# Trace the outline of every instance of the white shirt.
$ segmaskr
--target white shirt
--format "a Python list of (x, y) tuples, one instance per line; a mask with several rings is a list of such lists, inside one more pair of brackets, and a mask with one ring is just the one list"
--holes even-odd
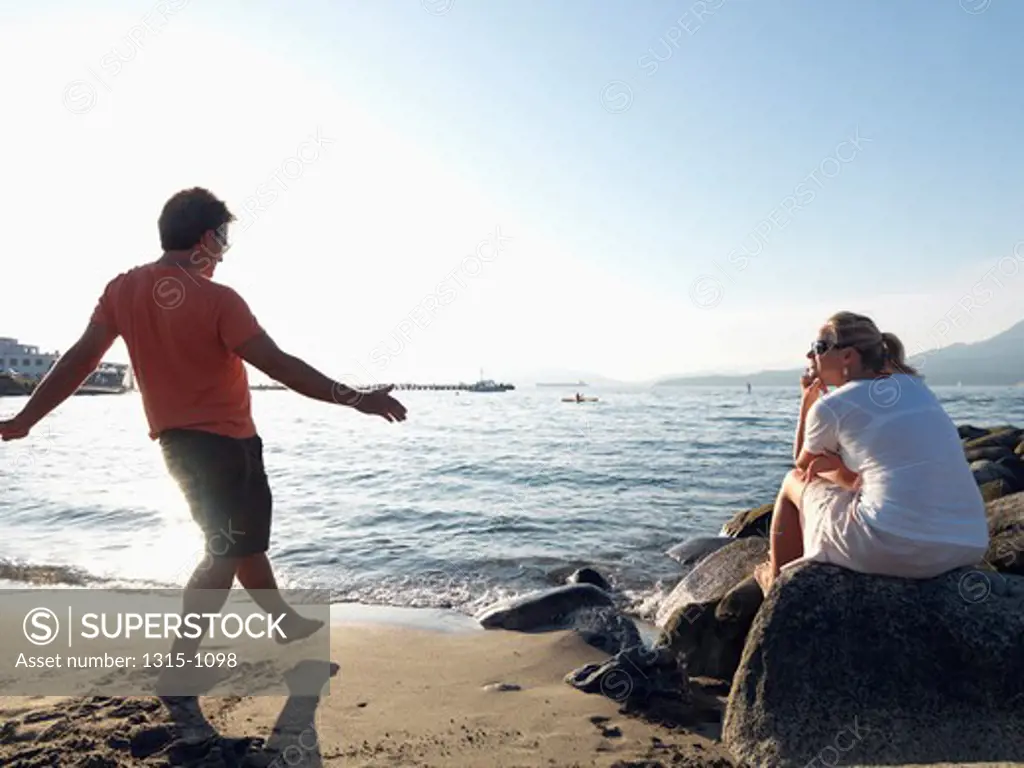
[(808, 410), (803, 448), (814, 454), (837, 453), (848, 468), (862, 476), (856, 503), (864, 522), (882, 531), (912, 540), (982, 547), (989, 545), (985, 505), (965, 457), (957, 429), (933, 393), (919, 377), (901, 374), (885, 378), (850, 382), (825, 395)]

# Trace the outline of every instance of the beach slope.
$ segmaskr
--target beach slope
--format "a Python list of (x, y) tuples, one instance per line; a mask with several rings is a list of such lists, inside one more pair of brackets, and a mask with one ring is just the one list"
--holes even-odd
[(732, 766), (716, 741), (718, 725), (672, 730), (618, 714), (618, 705), (607, 697), (580, 693), (562, 680), (574, 668), (608, 658), (570, 633), (528, 634), (494, 631), (452, 632), (384, 625), (346, 625), (332, 627), (332, 660), (339, 666), (320, 700), (304, 697), (203, 697), (195, 704), (168, 706), (154, 699), (95, 699), (0, 697), (0, 765), (58, 765), (103, 768), (132, 765), (423, 766)]

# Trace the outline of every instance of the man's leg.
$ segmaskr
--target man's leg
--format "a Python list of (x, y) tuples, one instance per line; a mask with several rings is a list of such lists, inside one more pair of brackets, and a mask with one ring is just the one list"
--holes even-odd
[(279, 590), (273, 570), (267, 555), (270, 541), (273, 499), (263, 461), (262, 440), (258, 437), (245, 441), (246, 467), (244, 490), (244, 505), (235, 513), (240, 525), (245, 530), (232, 545), (233, 552), (238, 558), (237, 576), (241, 584), (260, 607), (269, 614), (286, 617), (279, 623), (285, 638), (277, 638), (278, 642), (290, 642), (307, 637), (323, 627), (323, 622), (306, 619), (296, 612), (284, 599)]
[(264, 610), (273, 615), (283, 615), (287, 617), (280, 624), (285, 636), (284, 641), (289, 642), (305, 638), (319, 630), (323, 625), (323, 621), (308, 619), (301, 616), (284, 599), (279, 590), (271, 564), (265, 552), (261, 552), (241, 558), (238, 562), (237, 573), (239, 581), (258, 605)]
[[(234, 534), (229, 514), (232, 491), (240, 476), (241, 464), (228, 448), (234, 446), (224, 438), (213, 434), (188, 430), (169, 430), (161, 435), (161, 448), (169, 471), (183, 492), (192, 516), (204, 535), (204, 556), (194, 570), (183, 592), (182, 615), (219, 613), (227, 601), (237, 568), (237, 560), (229, 551)], [(171, 647), (171, 666), (163, 670), (170, 681), (185, 674), (192, 667), (178, 665), (178, 653), (187, 658), (198, 652), (207, 628), (200, 622), (203, 632), (197, 637), (176, 636)]]
[[(226, 603), (233, 583), (238, 563), (234, 557), (217, 557), (207, 553), (195, 569), (184, 590), (182, 611), (183, 615), (191, 614), (218, 613)], [(205, 631), (196, 638), (180, 636), (176, 638), (171, 650), (172, 654), (183, 653), (186, 658), (196, 653), (205, 635)]]

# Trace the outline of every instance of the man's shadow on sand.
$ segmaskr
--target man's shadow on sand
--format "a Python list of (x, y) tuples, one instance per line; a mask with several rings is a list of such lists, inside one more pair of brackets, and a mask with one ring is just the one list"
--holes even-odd
[[(256, 736), (223, 737), (206, 718), (199, 704), (198, 695), (160, 697), (182, 737), (169, 748), (170, 765), (208, 765), (217, 751), (224, 765), (260, 767), (322, 768), (323, 764), (316, 724), (316, 714), (322, 695), (310, 695), (309, 691), (320, 691), (341, 669), (336, 662), (303, 660), (283, 675), (290, 693), (266, 741)], [(211, 679), (211, 688), (218, 682)]]

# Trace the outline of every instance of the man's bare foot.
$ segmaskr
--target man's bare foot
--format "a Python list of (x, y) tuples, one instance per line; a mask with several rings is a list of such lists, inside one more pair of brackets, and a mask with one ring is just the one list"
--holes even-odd
[(756, 567), (753, 576), (766, 597), (774, 581), (774, 576), (772, 572), (771, 562), (764, 562)]
[(281, 623), (280, 627), (283, 634), (275, 637), (275, 642), (282, 645), (304, 639), (314, 634), (324, 626), (324, 622), (319, 620), (309, 619), (294, 613), (294, 615)]

